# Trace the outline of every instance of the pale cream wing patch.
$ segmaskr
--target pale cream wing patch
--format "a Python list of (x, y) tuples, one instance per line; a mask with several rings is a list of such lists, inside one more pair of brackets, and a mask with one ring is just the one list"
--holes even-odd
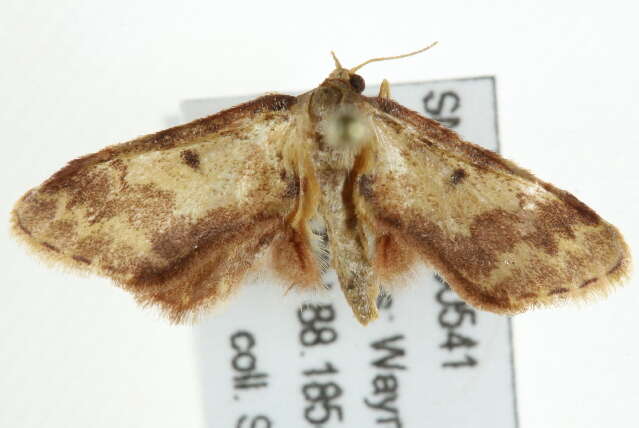
[(359, 178), (358, 210), (377, 232), (377, 263), (391, 265), (377, 268), (382, 271), (400, 272), (408, 266), (393, 267), (393, 263), (420, 258), (440, 272), (461, 297), (476, 306), (499, 313), (517, 313), (532, 306), (607, 292), (610, 285), (622, 279), (631, 267), (629, 250), (618, 230), (573, 196), (542, 181), (492, 152), (462, 141), (455, 133), (390, 101), (373, 99), (372, 123), (378, 140), (374, 168)]
[(282, 152), (292, 121), (289, 108), (295, 101), (294, 96), (267, 96), (207, 118), (108, 148), (72, 162), (40, 186), (28, 192), (17, 203), (13, 212), (13, 228), (15, 233), (46, 258), (65, 265), (111, 277), (123, 287), (135, 293), (142, 303), (158, 304), (176, 322), (227, 296), (257, 259), (284, 228), (285, 218), (295, 206), (298, 189), (297, 178), (283, 167)]

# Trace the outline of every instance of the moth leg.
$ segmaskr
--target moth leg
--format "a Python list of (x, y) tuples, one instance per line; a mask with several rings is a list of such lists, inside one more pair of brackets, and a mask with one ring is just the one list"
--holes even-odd
[(314, 235), (309, 226), (309, 222), (315, 215), (317, 211), (319, 190), (317, 180), (314, 174), (308, 157), (296, 153), (298, 164), (295, 168), (296, 190), (297, 198), (296, 205), (287, 217), (285, 231), (274, 241), (271, 253), (271, 265), (276, 274), (290, 285), (307, 288), (321, 285), (321, 267), (315, 254), (314, 243)]

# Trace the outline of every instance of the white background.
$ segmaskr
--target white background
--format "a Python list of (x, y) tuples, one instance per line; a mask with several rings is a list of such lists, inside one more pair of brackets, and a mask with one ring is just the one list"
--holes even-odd
[[(151, 311), (140, 311), (129, 296), (103, 279), (89, 280), (46, 268), (9, 239), (6, 228), (10, 206), (25, 190), (38, 184), (72, 158), (163, 128), (174, 121), (181, 99), (303, 89), (317, 85), (333, 68), (328, 52), (335, 49), (346, 66), (369, 58), (406, 52), (439, 39), (441, 44), (427, 54), (399, 61), (370, 65), (361, 72), (370, 83), (386, 77), (392, 82), (496, 74), (502, 149), (505, 156), (579, 197), (620, 228), (632, 248), (639, 248), (639, 174), (638, 169), (639, 77), (636, 49), (636, 8), (623, 1), (505, 2), (368, 2), (360, 4), (341, 2), (206, 2), (114, 1), (1, 1), (0, 6), (0, 122), (2, 155), (0, 208), (2, 272), (0, 287), (0, 427), (136, 426), (143, 427), (204, 426), (204, 416), (191, 328), (170, 326)], [(515, 317), (515, 351), (521, 427), (625, 427), (637, 424), (639, 348), (636, 331), (639, 320), (639, 282), (637, 278), (605, 300), (589, 305), (539, 311)]]

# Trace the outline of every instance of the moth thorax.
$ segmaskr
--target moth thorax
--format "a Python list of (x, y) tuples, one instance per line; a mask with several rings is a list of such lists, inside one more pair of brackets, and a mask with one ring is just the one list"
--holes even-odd
[(341, 151), (356, 151), (371, 138), (372, 132), (368, 120), (361, 114), (351, 109), (340, 109), (328, 115), (327, 115), (320, 125), (320, 129), (325, 138), (325, 142), (332, 148)]

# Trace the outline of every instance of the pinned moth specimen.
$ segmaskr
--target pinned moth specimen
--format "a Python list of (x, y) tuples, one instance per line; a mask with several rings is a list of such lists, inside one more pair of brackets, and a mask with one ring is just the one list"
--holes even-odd
[(335, 269), (343, 293), (359, 323), (366, 324), (378, 316), (376, 301), (382, 287), (388, 287), (421, 262), (437, 270), (464, 301), (480, 308), (502, 314), (515, 314), (529, 308), (606, 293), (629, 273), (631, 258), (621, 233), (573, 195), (543, 181), (495, 153), (462, 140), (455, 132), (392, 101), (388, 82), (384, 80), (378, 97), (363, 96), (364, 79), (355, 72), (363, 65), (346, 70), (335, 57), (335, 68), (317, 88), (298, 96), (268, 95), (190, 123), (135, 139), (74, 160), (17, 202), (12, 214), (13, 233), (50, 261), (111, 278), (144, 305), (158, 305), (173, 322), (185, 321), (228, 298), (255, 269), (270, 269), (286, 288), (321, 288), (321, 275), (329, 266)]

